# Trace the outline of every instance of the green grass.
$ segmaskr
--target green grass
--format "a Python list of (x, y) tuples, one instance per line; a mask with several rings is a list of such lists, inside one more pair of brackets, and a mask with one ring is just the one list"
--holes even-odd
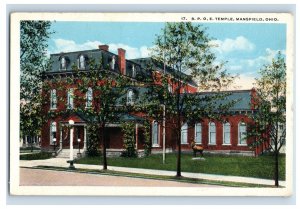
[(20, 155), (20, 160), (33, 160), (48, 159), (52, 157), (52, 153), (43, 152), (40, 152), (36, 153), (32, 153), (28, 154)]
[[(236, 156), (218, 155), (213, 155), (205, 154), (205, 161), (199, 160), (192, 160), (192, 154), (182, 154), (181, 162), (182, 172), (202, 173), (226, 175), (250, 177), (262, 178), (267, 179), (273, 179), (273, 168), (274, 164), (273, 157), (269, 155), (257, 157)], [(141, 168), (163, 170), (176, 171), (176, 154), (166, 154), (166, 162), (164, 165), (162, 162), (162, 155), (157, 155), (141, 158), (108, 158), (108, 165), (113, 166)], [(75, 163), (80, 164), (85, 164), (102, 165), (102, 161), (101, 157), (86, 157), (76, 161)], [(279, 162), (279, 166), (280, 170), (279, 179), (281, 180), (285, 180), (285, 155), (280, 155)]]

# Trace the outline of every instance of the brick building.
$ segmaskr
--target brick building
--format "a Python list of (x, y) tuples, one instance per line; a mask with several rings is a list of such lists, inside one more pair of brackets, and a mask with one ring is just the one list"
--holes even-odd
[[(88, 107), (93, 106), (93, 89), (89, 88), (85, 96), (85, 101), (76, 101), (72, 96), (76, 91), (76, 81), (70, 86), (64, 86), (55, 83), (57, 77), (73, 78), (74, 69), (81, 71), (89, 71), (88, 61), (92, 59), (98, 62), (101, 58), (101, 63), (114, 73), (119, 73), (125, 76), (141, 82), (151, 74), (145, 70), (146, 66), (150, 62), (150, 58), (145, 58), (129, 60), (125, 58), (127, 52), (123, 49), (118, 49), (118, 54), (110, 53), (108, 45), (101, 45), (98, 49), (65, 53), (53, 54), (50, 56), (51, 64), (51, 68), (45, 73), (44, 80), (52, 83), (52, 88), (43, 90), (45, 97), (44, 111), (55, 114), (64, 109), (71, 109), (83, 103)], [(239, 100), (229, 110), (229, 114), (221, 115), (224, 122), (215, 120), (203, 119), (193, 125), (187, 124), (183, 124), (181, 134), (183, 151), (191, 151), (190, 144), (192, 140), (204, 146), (206, 152), (238, 153), (252, 155), (261, 151), (256, 149), (255, 153), (248, 148), (249, 141), (245, 139), (247, 123), (252, 122), (246, 115), (254, 112), (252, 98), (255, 93), (255, 89), (247, 90), (231, 91), (226, 100)], [(59, 151), (70, 147), (70, 134), (64, 131), (63, 127), (68, 125), (71, 119), (75, 122), (74, 127), (73, 146), (86, 151), (88, 142), (87, 135), (87, 121), (90, 120), (86, 115), (80, 112), (74, 112), (71, 114), (57, 115), (43, 125), (41, 139), (41, 147), (45, 150), (52, 150), (54, 145), (57, 146)], [(121, 129), (120, 124), (108, 124), (107, 135), (107, 144), (108, 152), (120, 152), (123, 148), (123, 135)], [(144, 145), (144, 140), (142, 122), (145, 119), (138, 114), (125, 114), (121, 117), (123, 121), (134, 121), (136, 124), (136, 148), (142, 152)], [(155, 121), (151, 121), (151, 141), (153, 153), (162, 151), (163, 143), (163, 125)], [(180, 90), (182, 94), (196, 94), (200, 96), (209, 96), (212, 92), (197, 92), (197, 86), (194, 81), (190, 81)], [(176, 142), (172, 140), (174, 132), (166, 125), (165, 132), (165, 145), (167, 152), (173, 152), (176, 148)], [(131, 102), (131, 98), (136, 91), (140, 94), (144, 92), (146, 87), (136, 86), (128, 90), (126, 97), (127, 102)], [(161, 65), (154, 65), (158, 74), (164, 73), (169, 73), (172, 69), (167, 67), (164, 72)], [(170, 91), (173, 91), (174, 86), (170, 86)]]

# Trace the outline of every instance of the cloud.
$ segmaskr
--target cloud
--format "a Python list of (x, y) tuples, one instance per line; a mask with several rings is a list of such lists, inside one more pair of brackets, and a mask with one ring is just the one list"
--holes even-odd
[[(86, 50), (97, 49), (99, 45), (103, 45), (104, 43), (97, 41), (89, 41), (89, 40), (81, 44), (79, 44), (72, 40), (60, 39), (54, 39), (54, 49), (50, 52), (48, 53), (53, 53), (68, 52)], [(126, 58), (129, 59), (139, 58), (144, 57), (148, 57), (150, 52), (149, 50), (150, 48), (151, 47), (143, 46), (139, 48), (134, 47), (121, 43), (109, 43), (109, 51), (110, 51), (116, 54), (118, 53), (118, 48), (122, 48), (126, 50)]]
[(235, 51), (251, 51), (255, 49), (255, 45), (246, 38), (243, 36), (239, 36), (234, 39), (232, 39), (228, 38), (222, 41), (223, 40), (215, 40), (211, 41), (211, 45), (216, 46), (215, 50), (220, 53), (227, 53)]
[(248, 90), (253, 88), (254, 86), (255, 88), (255, 77), (252, 76), (247, 74), (243, 74), (241, 75), (237, 78), (236, 78), (234, 82), (231, 86), (231, 87), (227, 88), (230, 90)]
[(272, 61), (277, 55), (279, 51), (281, 51), (282, 54), (285, 55), (285, 50), (274, 50), (269, 48), (266, 48), (265, 51), (265, 55), (259, 56), (253, 59), (246, 59), (241, 61), (249, 67), (257, 69), (257, 70), (263, 67), (263, 65), (270, 64)]

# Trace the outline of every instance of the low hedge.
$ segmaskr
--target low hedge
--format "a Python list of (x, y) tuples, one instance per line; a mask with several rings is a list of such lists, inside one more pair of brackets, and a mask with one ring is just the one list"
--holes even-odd
[(46, 152), (40, 152), (38, 153), (34, 153), (30, 154), (20, 155), (20, 160), (33, 160), (48, 159), (52, 157), (52, 153)]

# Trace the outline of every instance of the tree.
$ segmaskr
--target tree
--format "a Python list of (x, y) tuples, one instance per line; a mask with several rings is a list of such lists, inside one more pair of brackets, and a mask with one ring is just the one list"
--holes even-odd
[(271, 64), (263, 66), (260, 70), (260, 78), (256, 78), (257, 88), (257, 94), (254, 99), (256, 106), (256, 112), (251, 116), (254, 122), (249, 127), (248, 137), (254, 138), (253, 144), (249, 145), (253, 148), (257, 148), (261, 146), (265, 146), (265, 148), (273, 153), (274, 157), (274, 174), (275, 186), (279, 187), (279, 153), (286, 140), (286, 76), (286, 66), (284, 58), (279, 51), (275, 59), (273, 59)]
[(47, 40), (52, 33), (50, 31), (51, 21), (20, 21), (20, 68), (21, 72), (20, 83), (20, 129), (22, 137), (29, 136), (32, 143), (32, 138), (40, 134), (40, 132), (42, 121), (41, 111), (42, 101), (41, 95), (42, 81), (42, 73), (47, 69), (48, 65), (48, 59), (46, 56), (47, 46)]
[[(150, 104), (147, 104), (147, 112), (155, 118), (168, 121), (168, 123), (175, 132), (177, 148), (177, 177), (181, 177), (181, 128), (186, 122), (191, 123), (204, 117), (217, 118), (220, 111), (225, 111), (232, 103), (230, 102), (226, 104), (222, 103), (217, 104), (216, 101), (224, 98), (227, 94), (215, 93), (208, 96), (197, 94), (193, 94), (183, 93), (189, 83), (193, 81), (193, 77), (200, 81), (199, 86), (204, 90), (218, 90), (222, 87), (231, 83), (233, 78), (222, 69), (224, 64), (217, 64), (215, 55), (211, 51), (211, 40), (205, 30), (202, 26), (193, 24), (189, 22), (185, 23), (167, 23), (161, 34), (157, 36), (152, 54), (152, 59), (156, 66), (158, 65), (163, 66), (164, 70), (167, 74), (154, 75), (154, 79), (161, 80), (161, 85), (153, 85), (150, 95), (153, 95)], [(165, 114), (162, 113), (162, 104), (165, 109)]]

